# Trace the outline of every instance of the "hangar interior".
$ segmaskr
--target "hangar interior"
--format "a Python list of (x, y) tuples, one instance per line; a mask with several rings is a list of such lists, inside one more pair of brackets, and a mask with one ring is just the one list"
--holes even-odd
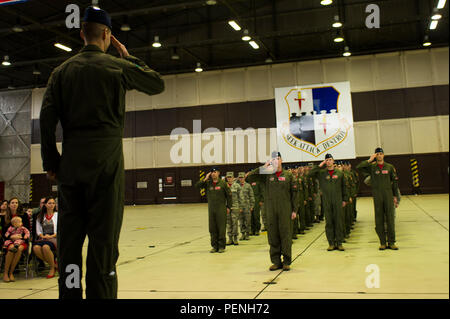
[[(448, 4), (437, 10), (441, 1), (383, 0), (371, 1), (380, 7), (380, 28), (370, 29), (365, 25), (367, 0), (337, 0), (322, 6), (319, 0), (220, 0), (215, 1), (151, 0), (113, 0), (95, 2), (111, 14), (114, 34), (135, 55), (162, 74), (166, 88), (162, 94), (150, 96), (134, 91), (127, 92), (124, 138), (126, 216), (121, 235), (121, 254), (118, 265), (121, 298), (448, 298), (449, 85), (448, 38)], [(274, 274), (266, 271), (269, 264), (267, 239), (264, 233), (220, 256), (208, 254), (208, 236), (205, 198), (193, 185), (213, 165), (201, 157), (196, 161), (194, 153), (208, 144), (212, 136), (219, 137), (221, 158), (217, 165), (223, 173), (246, 171), (259, 165), (253, 154), (269, 155), (276, 145), (275, 88), (350, 81), (356, 157), (349, 159), (353, 166), (368, 158), (379, 145), (384, 148), (387, 161), (397, 168), (400, 190), (404, 197), (396, 214), (400, 251), (377, 252), (373, 220), (371, 189), (361, 182), (358, 221), (344, 253), (326, 252), (323, 222), (295, 242), (293, 271)], [(79, 30), (65, 27), (66, 5), (75, 4), (83, 9), (93, 1), (30, 1), (0, 7), (0, 59), (12, 63), (0, 65), (0, 198), (14, 197), (35, 207), (43, 195), (57, 195), (57, 186), (46, 178), (41, 159), (39, 116), (47, 81), (53, 69), (82, 48)], [(0, 283), (0, 295), (5, 298), (57, 298), (57, 279), (34, 278), (11, 284)], [(184, 128), (189, 141), (191, 162), (174, 164), (169, 154), (177, 141), (170, 136), (174, 128)], [(227, 129), (234, 130), (234, 136), (244, 137), (247, 129), (257, 130), (260, 143), (245, 142), (243, 149), (227, 148)], [(370, 289), (365, 286), (366, 265), (380, 264), (381, 288)], [(411, 160), (417, 160), (421, 195), (413, 195)], [(255, 49), (241, 38), (248, 33), (259, 46)], [(210, 127), (218, 131), (204, 139), (197, 138)], [(66, 52), (55, 47), (54, 43), (62, 43), (73, 50)], [(235, 20), (242, 28), (237, 32), (228, 23)], [(57, 130), (58, 147), (61, 152), (62, 132)], [(436, 29), (429, 29), (432, 21), (438, 21)], [(338, 29), (331, 25), (338, 21), (343, 24)], [(341, 35), (343, 42), (333, 41)]]

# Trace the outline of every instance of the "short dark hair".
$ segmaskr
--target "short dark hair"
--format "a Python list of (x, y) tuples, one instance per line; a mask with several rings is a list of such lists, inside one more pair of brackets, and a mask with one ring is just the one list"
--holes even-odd
[(105, 26), (105, 25), (93, 22), (83, 22), (82, 25), (82, 30), (86, 40), (89, 41), (94, 41), (100, 39), (102, 35), (105, 28), (109, 30), (109, 27)]

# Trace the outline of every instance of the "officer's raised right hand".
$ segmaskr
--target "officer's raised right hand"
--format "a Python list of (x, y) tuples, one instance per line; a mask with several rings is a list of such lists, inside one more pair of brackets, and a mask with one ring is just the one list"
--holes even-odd
[(376, 158), (377, 154), (372, 154), (368, 161), (370, 163), (371, 162)]
[(208, 173), (205, 177), (204, 181), (208, 180), (211, 174), (211, 172), (208, 172)]
[(323, 167), (326, 163), (326, 160), (322, 161), (319, 165), (319, 167)]
[(121, 43), (112, 35), (111, 36), (111, 43), (116, 49), (121, 57), (122, 58), (128, 57), (129, 55), (129, 54), (125, 46)]

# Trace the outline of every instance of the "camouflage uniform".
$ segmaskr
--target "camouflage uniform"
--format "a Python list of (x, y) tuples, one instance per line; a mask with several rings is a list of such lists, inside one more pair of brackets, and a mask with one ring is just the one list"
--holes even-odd
[(357, 214), (356, 205), (357, 197), (359, 190), (359, 183), (360, 185), (359, 175), (357, 171), (353, 169), (351, 169), (351, 174), (352, 174), (355, 185), (354, 184), (355, 190), (355, 195), (353, 199), (353, 221), (356, 221)]
[[(244, 182), (244, 184), (240, 184), (241, 188), (242, 200), (241, 211), (239, 215), (239, 221), (241, 232), (241, 236), (242, 234), (241, 240), (248, 240), (250, 235), (251, 227), (251, 211), (255, 204), (255, 199), (252, 187), (249, 183)], [(240, 172), (239, 177), (243, 176), (244, 178), (245, 174)]]
[(320, 189), (318, 180), (314, 178), (313, 180), (312, 178), (313, 192), (313, 208), (314, 216), (313, 214), (314, 221), (318, 222), (321, 212), (321, 200)]
[(305, 202), (308, 194), (306, 188), (305, 189), (304, 177), (303, 175), (299, 175), (297, 180), (298, 184), (298, 214), (299, 222), (298, 233), (300, 234), (304, 234), (304, 231), (306, 227), (306, 209)]
[[(226, 183), (231, 192), (232, 199), (231, 203), (230, 213), (227, 214), (227, 227), (228, 231), (227, 232), (229, 239), (227, 243), (229, 245), (233, 244), (236, 245), (238, 244), (238, 222), (242, 205), (243, 200), (242, 193), (242, 189), (239, 183), (236, 181), (231, 184)], [(226, 177), (233, 177), (233, 172), (227, 172)]]

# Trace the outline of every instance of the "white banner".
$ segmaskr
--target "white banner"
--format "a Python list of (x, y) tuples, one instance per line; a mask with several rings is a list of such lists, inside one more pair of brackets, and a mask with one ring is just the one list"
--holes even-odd
[(275, 89), (278, 149), (283, 158), (283, 162), (298, 162), (323, 160), (327, 153), (332, 154), (334, 159), (346, 159), (355, 158), (355, 149), (350, 83), (346, 82), (279, 88)]

